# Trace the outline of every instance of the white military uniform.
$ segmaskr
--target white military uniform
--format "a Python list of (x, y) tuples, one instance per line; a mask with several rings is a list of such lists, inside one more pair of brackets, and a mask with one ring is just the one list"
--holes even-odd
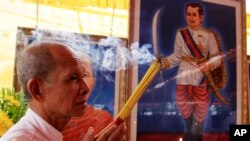
[[(179, 65), (179, 68), (177, 78), (177, 84), (184, 85), (188, 85), (199, 86), (203, 78), (203, 73), (200, 71), (196, 62), (189, 59), (188, 60), (182, 59), (186, 57), (190, 58), (194, 57), (191, 53), (182, 36), (180, 31), (178, 31), (176, 35), (176, 37), (174, 49), (174, 53), (169, 56), (166, 58), (170, 66), (170, 68)], [(221, 58), (219, 54), (219, 51), (217, 43), (215, 37), (212, 32), (209, 31), (201, 27), (202, 28), (196, 29), (198, 30), (193, 30), (189, 28), (188, 29), (190, 32), (193, 39), (205, 58), (207, 58), (209, 53), (210, 58), (209, 61), (212, 65), (213, 69), (219, 66), (221, 62)]]

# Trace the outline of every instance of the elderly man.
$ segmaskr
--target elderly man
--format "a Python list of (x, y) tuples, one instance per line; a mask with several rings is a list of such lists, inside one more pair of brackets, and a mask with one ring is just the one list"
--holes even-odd
[[(1, 139), (3, 141), (15, 140), (16, 141), (62, 141), (63, 137), (61, 133), (62, 130), (67, 124), (72, 117), (80, 116), (84, 114), (84, 110), (86, 106), (87, 95), (90, 90), (90, 88), (85, 79), (87, 75), (86, 69), (82, 67), (89, 65), (81, 58), (67, 45), (59, 42), (51, 41), (41, 41), (30, 45), (21, 52), (18, 59), (17, 68), (18, 79), (29, 102), (29, 107), (24, 117), (3, 135)], [(116, 141), (121, 139), (125, 133), (126, 129), (125, 124), (121, 124), (118, 126), (114, 124), (110, 124), (96, 139), (94, 133), (94, 129), (90, 127), (85, 136), (84, 141), (101, 141), (108, 140)]]

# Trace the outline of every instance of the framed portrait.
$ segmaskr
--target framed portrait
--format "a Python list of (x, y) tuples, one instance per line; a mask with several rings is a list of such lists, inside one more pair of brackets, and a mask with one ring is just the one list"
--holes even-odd
[[(93, 35), (77, 33), (62, 31), (29, 28), (23, 27), (18, 27), (17, 33), (16, 46), (16, 57), (20, 51), (33, 42), (41, 40), (51, 40), (64, 42), (71, 45), (77, 52), (87, 55), (91, 58), (91, 65), (96, 79), (95, 86), (89, 99), (87, 103), (97, 109), (101, 109), (105, 110), (113, 116), (117, 113), (119, 109), (125, 101), (124, 100), (124, 96), (120, 93), (126, 93), (124, 89), (124, 85), (121, 85), (121, 79), (125, 84), (125, 80), (126, 69), (118, 69), (116, 63), (120, 61), (118, 61), (115, 55), (115, 48), (113, 45), (108, 43), (112, 41), (119, 42), (119, 45), (126, 48), (127, 44), (127, 39), (123, 38), (115, 38), (97, 35)], [(21, 89), (17, 79), (16, 67), (14, 70), (14, 87), (16, 91)]]
[[(137, 41), (141, 44), (147, 43), (152, 45), (151, 53), (157, 58), (163, 58), (169, 56), (176, 51), (175, 45), (185, 43), (184, 38), (182, 43), (177, 43), (178, 37), (177, 33), (182, 31), (188, 27), (187, 18), (188, 17), (186, 5), (189, 3), (197, 3), (203, 7), (203, 16), (200, 20), (202, 28), (201, 30), (205, 32), (213, 35), (214, 40), (220, 51), (221, 64), (224, 64), (225, 72), (225, 81), (223, 86), (216, 86), (220, 95), (229, 101), (228, 105), (222, 102), (215, 93), (209, 81), (207, 84), (211, 89), (208, 88), (208, 99), (210, 99), (207, 106), (207, 110), (205, 113), (205, 117), (202, 121), (202, 133), (201, 137), (205, 140), (229, 140), (229, 129), (231, 124), (245, 124), (249, 122), (247, 117), (249, 116), (248, 109), (249, 108), (247, 99), (249, 100), (247, 92), (247, 82), (246, 78), (247, 74), (246, 57), (244, 30), (244, 13), (245, 1), (227, 0), (172, 0), (136, 0), (131, 3), (130, 25), (131, 29), (130, 34), (130, 40)], [(136, 131), (134, 137), (138, 141), (161, 140), (177, 140), (184, 139), (188, 130), (186, 120), (188, 116), (185, 116), (185, 112), (176, 100), (181, 98), (176, 96), (178, 79), (180, 70), (179, 69), (183, 63), (167, 69), (162, 69), (145, 92), (138, 103), (135, 121), (137, 122)], [(145, 65), (138, 65), (138, 82), (142, 78), (149, 66)], [(202, 38), (202, 43), (206, 36), (199, 33), (196, 38)], [(179, 54), (182, 60), (188, 59)], [(191, 36), (196, 33), (192, 31)], [(189, 24), (195, 21), (191, 20)]]

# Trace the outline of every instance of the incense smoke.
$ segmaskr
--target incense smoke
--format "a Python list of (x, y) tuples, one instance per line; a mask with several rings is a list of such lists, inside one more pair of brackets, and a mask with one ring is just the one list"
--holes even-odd
[(139, 65), (140, 64), (149, 64), (156, 58), (150, 53), (149, 49), (153, 47), (149, 44), (145, 44), (140, 47), (138, 42), (132, 43), (129, 49), (127, 46), (126, 48), (125, 41), (119, 38), (110, 36), (101, 39), (95, 42), (91, 37), (91, 35), (87, 35), (68, 32), (62, 31), (56, 31), (42, 30), (38, 29), (32, 32), (34, 41), (49, 40), (60, 41), (68, 44), (76, 50), (90, 57), (94, 65), (94, 69), (102, 71), (109, 71), (126, 70), (129, 63), (137, 61)]

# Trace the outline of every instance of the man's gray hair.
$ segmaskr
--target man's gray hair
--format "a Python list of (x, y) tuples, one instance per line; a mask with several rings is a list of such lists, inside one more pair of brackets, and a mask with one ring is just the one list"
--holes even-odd
[(53, 56), (49, 50), (49, 47), (52, 46), (56, 45), (60, 45), (60, 43), (43, 41), (43, 42), (32, 43), (18, 54), (17, 59), (17, 74), (19, 82), (27, 98), (28, 99), (32, 98), (31, 97), (29, 92), (27, 86), (28, 81), (32, 78), (39, 78), (45, 80), (50, 72), (55, 68), (56, 64), (55, 58)]

